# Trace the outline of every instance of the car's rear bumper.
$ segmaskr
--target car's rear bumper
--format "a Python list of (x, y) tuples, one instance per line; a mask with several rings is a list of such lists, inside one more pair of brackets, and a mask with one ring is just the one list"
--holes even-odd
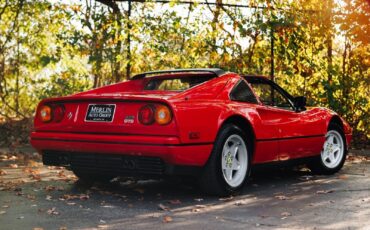
[(99, 156), (99, 159), (105, 155), (118, 155), (140, 157), (157, 157), (167, 165), (202, 166), (206, 163), (213, 147), (213, 143), (182, 144), (177, 137), (169, 136), (147, 136), (125, 135), (116, 135), (94, 134), (44, 132), (43, 132), (33, 132), (31, 135), (31, 143), (40, 153), (51, 152), (55, 152), (72, 154), (74, 153), (85, 154), (94, 154)]

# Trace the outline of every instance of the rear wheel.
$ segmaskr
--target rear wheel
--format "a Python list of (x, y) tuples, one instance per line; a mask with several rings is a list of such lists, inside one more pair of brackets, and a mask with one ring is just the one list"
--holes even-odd
[(346, 158), (347, 152), (346, 144), (343, 131), (339, 125), (335, 124), (330, 124), (326, 135), (326, 139), (322, 150), (320, 154), (309, 166), (312, 172), (320, 174), (333, 174), (339, 171), (343, 166)]
[(249, 176), (250, 170), (250, 155), (248, 151), (247, 138), (244, 132), (238, 127), (232, 124), (226, 124), (221, 130), (216, 140), (211, 156), (206, 165), (199, 181), (203, 191), (209, 194), (216, 195), (227, 195), (240, 189), (243, 185)]

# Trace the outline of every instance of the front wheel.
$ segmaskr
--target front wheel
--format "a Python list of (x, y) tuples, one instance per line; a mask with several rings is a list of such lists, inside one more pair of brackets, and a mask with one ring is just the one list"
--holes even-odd
[(341, 127), (336, 124), (331, 124), (328, 129), (328, 131), (326, 135), (326, 139), (322, 150), (319, 156), (312, 162), (311, 162), (309, 166), (312, 172), (319, 174), (333, 174), (339, 171), (343, 166), (346, 158), (347, 152), (346, 144), (343, 131), (342, 131)]
[(219, 133), (209, 160), (206, 165), (199, 181), (202, 190), (209, 194), (216, 195), (227, 195), (238, 190), (242, 187), (249, 175), (250, 171), (250, 155), (248, 151), (247, 138), (244, 132), (238, 127), (232, 124), (228, 124), (223, 127)]

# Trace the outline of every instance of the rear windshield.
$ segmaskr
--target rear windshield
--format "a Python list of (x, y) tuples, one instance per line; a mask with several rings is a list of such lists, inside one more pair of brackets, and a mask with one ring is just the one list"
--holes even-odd
[(181, 76), (173, 78), (154, 78), (148, 81), (148, 82), (145, 86), (144, 90), (153, 90), (174, 91), (183, 91), (193, 87), (209, 80), (215, 76), (211, 76), (207, 75), (208, 76), (197, 76), (181, 77)]

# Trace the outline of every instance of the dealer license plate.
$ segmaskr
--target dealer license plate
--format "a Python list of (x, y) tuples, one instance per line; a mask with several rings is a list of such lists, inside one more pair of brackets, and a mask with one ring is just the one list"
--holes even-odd
[(112, 122), (113, 120), (116, 104), (90, 104), (88, 107), (87, 113), (86, 116), (85, 121), (100, 122)]

